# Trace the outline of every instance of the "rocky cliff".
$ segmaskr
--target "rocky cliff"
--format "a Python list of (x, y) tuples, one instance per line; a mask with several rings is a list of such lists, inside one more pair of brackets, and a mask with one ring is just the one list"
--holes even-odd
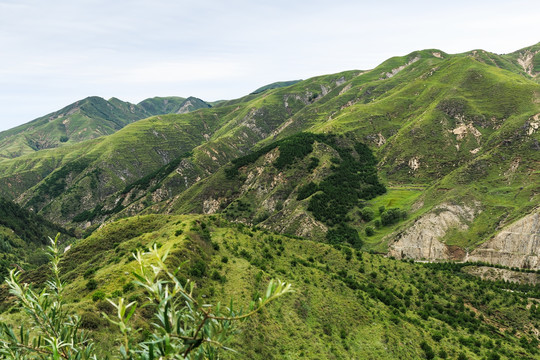
[(534, 269), (540, 269), (540, 209), (536, 209), (533, 213), (515, 222), (502, 230), (494, 237), (483, 244), (465, 257), (465, 261), (484, 261), (511, 267), (520, 267)]
[(409, 258), (417, 260), (443, 260), (456, 259), (463, 255), (463, 251), (456, 251), (457, 248), (448, 246), (440, 241), (451, 229), (466, 230), (469, 223), (473, 221), (478, 211), (471, 207), (464, 205), (441, 204), (431, 211), (418, 219), (409, 227), (404, 231), (396, 235), (393, 242), (389, 247), (389, 255), (398, 258)]

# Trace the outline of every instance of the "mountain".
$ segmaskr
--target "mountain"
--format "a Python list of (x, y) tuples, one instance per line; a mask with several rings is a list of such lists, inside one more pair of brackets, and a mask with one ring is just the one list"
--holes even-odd
[(258, 94), (263, 92), (267, 90), (275, 89), (288, 86), (293, 85), (303, 80), (293, 80), (291, 81), (275, 82), (261, 87), (252, 92), (251, 94)]
[[(138, 121), (108, 136), (0, 162), (1, 175), (0, 193), (56, 222), (77, 227), (88, 234), (106, 221), (142, 213), (223, 213), (251, 225), (256, 224), (271, 230), (327, 241), (339, 231), (353, 235), (356, 231), (364, 249), (391, 254), (400, 258), (428, 259), (489, 260), (509, 266), (540, 268), (540, 262), (528, 253), (536, 251), (538, 200), (538, 126), (540, 85), (519, 65), (522, 54), (537, 51), (535, 46), (507, 55), (498, 55), (480, 50), (453, 55), (434, 49), (413, 52), (405, 56), (391, 58), (371, 71), (351, 71), (313, 78), (221, 103), (186, 114), (161, 115)], [(355, 148), (365, 143), (378, 161), (375, 178), (386, 186), (383, 196), (367, 196), (354, 186), (341, 189), (342, 194), (358, 193), (337, 217), (322, 216), (315, 202), (332, 192), (328, 179), (339, 178), (349, 155), (356, 161), (361, 158)], [(304, 152), (285, 168), (273, 165), (286, 146), (300, 131), (313, 139)], [(251, 159), (238, 169), (239, 177), (227, 178), (228, 162), (251, 153)], [(506, 234), (512, 238), (502, 256), (495, 256), (497, 237)], [(322, 135), (334, 136), (332, 144), (324, 142)], [(525, 249), (519, 249), (523, 238), (530, 245)], [(166, 105), (162, 100), (154, 99), (150, 103)], [(260, 149), (275, 149), (264, 155)]]
[(53, 237), (58, 233), (62, 233), (64, 241), (62, 245), (64, 247), (72, 240), (73, 236), (72, 232), (66, 230), (54, 224), (6, 199), (0, 197), (0, 276), (5, 277), (8, 273), (10, 268), (16, 266), (25, 270), (30, 270), (47, 262), (48, 258), (44, 247), (49, 244), (47, 239), (51, 236)]
[[(533, 359), (539, 357), (538, 340), (533, 331), (540, 326), (537, 305), (531, 298), (540, 296), (538, 287), (513, 283), (482, 281), (466, 273), (477, 267), (457, 264), (413, 264), (339, 246), (271, 233), (228, 221), (216, 215), (152, 215), (128, 218), (108, 224), (74, 246), (63, 256), (60, 266), (64, 280), (69, 282), (64, 298), (78, 309), (83, 320), (82, 327), (96, 339), (102, 355), (120, 356), (113, 352), (115, 339), (121, 334), (97, 314), (104, 312), (112, 316), (116, 310), (103, 298), (124, 296), (132, 301), (144, 301), (145, 293), (132, 284), (129, 274), (135, 265), (132, 251), (156, 244), (163, 251), (169, 250), (167, 264), (174, 268), (180, 264), (179, 277), (196, 281), (194, 296), (205, 303), (228, 302), (232, 296), (239, 307), (260, 296), (268, 279), (279, 278), (293, 283), (294, 292), (280, 299), (254, 318), (243, 324), (242, 336), (236, 336), (232, 347), (237, 353), (222, 352), (225, 359), (298, 358), (375, 358), (379, 359), (444, 358), (510, 358)], [(151, 312), (148, 307), (140, 307), (132, 319), (133, 326), (144, 331), (149, 329)], [(20, 313), (3, 312), (2, 319), (9, 322), (20, 320)], [(39, 278), (41, 273), (27, 274), (27, 279)]]
[[(193, 98), (151, 98), (133, 107), (142, 113), (168, 112), (133, 121), (107, 135), (31, 152), (0, 161), (0, 195), (6, 197), (1, 208), (10, 209), (18, 225), (15, 235), (22, 239), (23, 224), (36, 216), (72, 229), (79, 238), (64, 255), (60, 264), (62, 279), (67, 283), (65, 300), (83, 317), (82, 325), (98, 342), (101, 356), (111, 353), (120, 334), (97, 314), (115, 311), (104, 298), (124, 297), (143, 304), (145, 294), (132, 283), (133, 252), (155, 245), (163, 253), (169, 250), (168, 265), (179, 270), (179, 278), (195, 280), (194, 296), (203, 303), (258, 300), (268, 278), (279, 278), (293, 284), (294, 291), (242, 325), (244, 332), (232, 344), (240, 353), (224, 354), (224, 358), (258, 359), (263, 358), (371, 358), (536, 359), (539, 355), (540, 244), (539, 179), (540, 84), (535, 73), (539, 44), (503, 56), (480, 50), (451, 55), (433, 48), (391, 58), (370, 71), (353, 70), (265, 88), (238, 99), (220, 101), (208, 106)], [(20, 323), (22, 314), (13, 309), (5, 288), (0, 288), (2, 322)], [(151, 327), (151, 307), (139, 307), (131, 323), (145, 335)], [(24, 281), (41, 285), (46, 273), (28, 258)], [(0, 236), (15, 228), (0, 227)], [(181, 113), (192, 106), (201, 106), (196, 111)]]
[(203, 108), (209, 108), (213, 106), (200, 99), (193, 97), (184, 98), (176, 97), (156, 97), (144, 100), (137, 105), (146, 110), (150, 115), (169, 114), (176, 113), (181, 114), (197, 110)]
[(0, 133), (0, 160), (14, 158), (26, 154), (30, 154), (43, 149), (48, 149), (112, 134), (132, 122), (155, 115), (173, 113), (183, 113), (209, 107), (204, 101), (191, 97), (187, 99), (178, 97), (171, 97), (147, 99), (136, 105), (113, 98), (107, 100), (94, 96), (76, 102), (58, 111), (39, 118), (17, 127)]

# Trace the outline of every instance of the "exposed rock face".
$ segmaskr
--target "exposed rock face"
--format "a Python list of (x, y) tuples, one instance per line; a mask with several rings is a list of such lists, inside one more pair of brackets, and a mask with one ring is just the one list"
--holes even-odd
[(398, 258), (410, 258), (418, 260), (424, 259), (429, 260), (441, 260), (450, 259), (454, 257), (450, 248), (440, 241), (450, 229), (455, 229), (466, 230), (469, 223), (473, 221), (476, 215), (476, 210), (465, 205), (460, 205), (442, 204), (430, 212), (420, 218), (410, 227), (396, 236), (394, 243), (390, 245), (389, 251), (389, 255)]
[(519, 220), (505, 228), (494, 237), (483, 244), (464, 259), (470, 261), (484, 261), (511, 267), (518, 267), (536, 269), (540, 269), (540, 210), (536, 209), (533, 213)]
[(403, 65), (393, 69), (389, 72), (383, 74), (383, 78), (382, 76), (381, 79), (386, 79), (390, 78), (394, 76), (398, 73), (404, 69), (408, 66), (414, 63), (419, 60), (421, 59), (419, 58), (421, 57), (417, 56), (416, 57), (410, 60), (410, 61)]

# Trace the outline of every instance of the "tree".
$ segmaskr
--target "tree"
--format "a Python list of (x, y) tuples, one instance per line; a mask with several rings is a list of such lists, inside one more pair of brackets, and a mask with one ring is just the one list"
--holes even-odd
[[(134, 329), (129, 323), (138, 306), (136, 302), (127, 303), (123, 297), (115, 302), (108, 300), (116, 309), (116, 316), (111, 318), (104, 314), (107, 319), (118, 327), (122, 336), (122, 344), (118, 350), (120, 358), (127, 360), (144, 359), (215, 359), (220, 349), (231, 350), (225, 346), (236, 331), (236, 323), (252, 316), (273, 300), (291, 291), (291, 285), (277, 280), (271, 280), (264, 296), (252, 302), (246, 312), (234, 310), (232, 300), (229, 306), (203, 304), (196, 299), (193, 293), (194, 283), (188, 280), (183, 283), (176, 276), (176, 271), (171, 272), (165, 264), (168, 252), (160, 254), (156, 246), (148, 253), (137, 252), (134, 256), (138, 264), (138, 270), (132, 274), (136, 277), (134, 284), (144, 289), (148, 303), (155, 307), (153, 326), (150, 336), (142, 342), (136, 342), (138, 329)], [(18, 305), (29, 315), (32, 326), (32, 333), (21, 326), (17, 332), (6, 324), (0, 324), (0, 355), (9, 359), (66, 359), (75, 360), (96, 359), (94, 342), (79, 328), (81, 321), (78, 316), (70, 314), (66, 311), (63, 296), (64, 284), (60, 281), (58, 264), (60, 256), (57, 246), (59, 235), (50, 245), (52, 278), (41, 292), (37, 293), (27, 284), (21, 284), (19, 272), (12, 270), (6, 280), (10, 293), (16, 297)]]

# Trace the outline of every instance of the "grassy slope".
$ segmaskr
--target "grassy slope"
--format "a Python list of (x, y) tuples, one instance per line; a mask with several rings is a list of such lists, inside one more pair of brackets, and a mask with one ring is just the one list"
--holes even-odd
[[(532, 116), (540, 112), (538, 101), (538, 85), (522, 76), (512, 62), (496, 55), (483, 52), (449, 55), (437, 50), (424, 50), (388, 60), (372, 71), (364, 72), (353, 71), (313, 78), (288, 87), (268, 90), (263, 93), (221, 103), (214, 108), (186, 115), (140, 121), (105, 140), (75, 148), (73, 153), (52, 151), (4, 164), (4, 194), (18, 195), (36, 184), (20, 198), (28, 205), (34, 205), (51, 219), (72, 218), (84, 210), (93, 211), (101, 206), (109, 212), (120, 203), (127, 208), (124, 215), (133, 215), (154, 204), (165, 204), (151, 211), (172, 211), (167, 199), (172, 199), (234, 158), (262, 145), (306, 129), (318, 133), (341, 133), (370, 144), (380, 160), (381, 175), (390, 186), (413, 183), (429, 189), (420, 199), (424, 206), (411, 216), (411, 221), (441, 202), (484, 201), (486, 209), (493, 205), (497, 216), (506, 215), (505, 222), (514, 219), (530, 210), (527, 198), (534, 203), (538, 202), (533, 188), (538, 174), (527, 169), (535, 167), (538, 132), (523, 135)], [(84, 146), (91, 154), (90, 165), (80, 173), (65, 171), (73, 181), (64, 187), (60, 196), (50, 204), (42, 183), (35, 185), (55, 168), (69, 163)], [(488, 217), (489, 210), (469, 237), (474, 245), (492, 233), (480, 229), (497, 228), (495, 217)], [(484, 187), (507, 188), (507, 207), (496, 204), (498, 189), (491, 196), (488, 191), (479, 191), (474, 183), (477, 178), (484, 179)], [(500, 167), (510, 168), (516, 149), (520, 151), (520, 165), (508, 180), (495, 180)], [(157, 134), (182, 143), (181, 152), (168, 147), (174, 142), (150, 141), (153, 126), (164, 128)], [(377, 233), (369, 242), (374, 249), (385, 250), (381, 240), (393, 228)], [(513, 205), (511, 198), (521, 186), (527, 184)], [(97, 225), (111, 214), (104, 214), (94, 219)], [(122, 190), (134, 183), (139, 184), (123, 195)], [(499, 67), (487, 62), (487, 56), (498, 61)], [(500, 145), (517, 136), (511, 147)], [(481, 173), (470, 171), (471, 167), (481, 166)], [(194, 150), (184, 159), (180, 159), (186, 150)], [(455, 177), (468, 173), (468, 181)], [(358, 223), (359, 230), (363, 230), (366, 224)], [(138, 179), (147, 176), (141, 186)], [(201, 121), (209, 126), (201, 129)], [(81, 204), (80, 199), (92, 199)], [(409, 201), (404, 208), (413, 206)], [(178, 210), (186, 207), (174, 205)]]
[[(128, 124), (141, 119), (156, 115), (174, 113), (181, 109), (186, 102), (186, 98), (171, 97), (147, 99), (136, 105), (113, 98), (106, 100), (94, 96), (76, 102), (56, 112), (49, 114), (17, 127), (0, 133), (0, 161), (20, 156), (26, 154), (31, 154), (42, 149), (54, 148), (114, 133)], [(185, 112), (192, 111), (202, 107), (209, 107), (198, 99), (193, 104), (185, 108)]]
[[(420, 346), (423, 341), (439, 355), (443, 351), (452, 359), (463, 353), (470, 359), (484, 358), (495, 352), (503, 358), (537, 359), (532, 333), (540, 325), (538, 317), (527, 309), (532, 300), (520, 292), (511, 293), (490, 283), (479, 281), (458, 271), (447, 271), (432, 269), (426, 265), (408, 263), (304, 240), (253, 230), (240, 224), (229, 223), (215, 216), (175, 216), (153, 215), (126, 219), (110, 224), (72, 248), (64, 257), (62, 265), (65, 280), (69, 281), (66, 298), (73, 303), (73, 309), (83, 314), (85, 326), (93, 328), (102, 351), (114, 345), (114, 331), (95, 315), (99, 311), (111, 311), (104, 301), (94, 302), (86, 286), (89, 279), (97, 280), (98, 290), (114, 297), (121, 293), (133, 300), (142, 298), (138, 292), (124, 286), (131, 281), (128, 273), (134, 266), (130, 253), (136, 249), (156, 243), (164, 250), (170, 249), (169, 263), (176, 266), (187, 259), (180, 276), (191, 276), (196, 263), (201, 260), (206, 264), (203, 277), (198, 267), (197, 296), (213, 302), (234, 297), (237, 303), (245, 303), (263, 289), (268, 279), (276, 277), (293, 283), (295, 292), (279, 300), (262, 313), (243, 325), (244, 333), (236, 337), (233, 346), (241, 352), (225, 357), (234, 359), (285, 358), (330, 359), (353, 358), (406, 359), (425, 357), (425, 352)], [(143, 313), (135, 315), (134, 325), (143, 329), (151, 325)], [(3, 313), (3, 319), (21, 321), (17, 313)]]
[(66, 238), (67, 242), (63, 242), (61, 246), (66, 246), (72, 239), (66, 230), (54, 224), (6, 199), (0, 197), (0, 276), (3, 277), (7, 275), (8, 271), (14, 264), (26, 270), (33, 269), (47, 262), (48, 258), (44, 252), (45, 245), (49, 245), (46, 237), (50, 236), (54, 237), (56, 233), (61, 232)]
[[(375, 70), (351, 80), (350, 84), (359, 81), (360, 89), (373, 88), (371, 93), (382, 93), (381, 100), (362, 103), (363, 94), (352, 85), (344, 95), (324, 98), (292, 116), (293, 122), (280, 134), (285, 135), (306, 127), (306, 120), (314, 123), (313, 130), (352, 133), (365, 140), (378, 139), (377, 132), (386, 138), (386, 143), (377, 150), (382, 160), (382, 176), (391, 184), (389, 196), (393, 196), (392, 184), (414, 181), (422, 188), (431, 183), (438, 184), (421, 198), (425, 205), (410, 217), (412, 221), (441, 202), (472, 203), (479, 200), (486, 211), (467, 232), (452, 235), (468, 241), (457, 244), (455, 239), (447, 239), (449, 244), (473, 246), (492, 235), (495, 230), (532, 210), (538, 202), (535, 186), (538, 182), (538, 173), (529, 170), (538, 160), (537, 152), (538, 133), (529, 134), (528, 120), (540, 110), (533, 100), (537, 95), (538, 85), (510, 72), (486, 65), (468, 56), (456, 56), (446, 62), (431, 55), (423, 65), (420, 60), (411, 65), (420, 67), (381, 82), (377, 76), (372, 87), (360, 78), (382, 73)], [(209, 185), (199, 184), (190, 190), (189, 194), (205, 193), (194, 202), (187, 193), (177, 201), (175, 207), (183, 201), (186, 205), (183, 211), (191, 211), (210, 195), (206, 189), (214, 193), (228, 183), (217, 179)], [(397, 229), (393, 226), (384, 229), (368, 240), (368, 246), (380, 251), (385, 251), (384, 237)], [(517, 157), (521, 161), (513, 174), (501, 177), (501, 171), (506, 172)], [(330, 121), (322, 120), (349, 101), (356, 104), (335, 113)], [(461, 138), (454, 130), (465, 124), (475, 129), (469, 128)], [(417, 159), (421, 165), (416, 170), (408, 166), (411, 159)], [(379, 90), (374, 84), (393, 82), (384, 86), (387, 91)], [(367, 203), (377, 209), (384, 200)], [(417, 198), (421, 191), (415, 190), (410, 193), (412, 200)], [(348, 87), (346, 83), (332, 91), (339, 92)], [(458, 174), (469, 173), (466, 179), (457, 179)], [(410, 211), (413, 202), (409, 201), (403, 208)], [(390, 109), (407, 109), (384, 115)], [(479, 164), (482, 171), (470, 171)], [(424, 72), (436, 64), (437, 70)], [(397, 64), (382, 64), (387, 69)], [(389, 201), (385, 207), (398, 206)], [(365, 225), (359, 223), (359, 227), (362, 231)], [(356, 96), (347, 96), (352, 91)]]

